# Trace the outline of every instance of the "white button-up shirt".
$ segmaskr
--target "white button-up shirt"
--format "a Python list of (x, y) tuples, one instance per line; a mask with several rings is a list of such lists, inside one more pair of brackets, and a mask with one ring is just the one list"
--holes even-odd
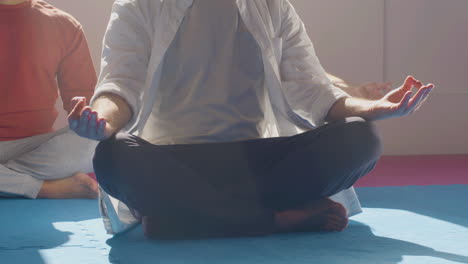
[(264, 66), (260, 47), (243, 23), (236, 5), (236, 0), (194, 0), (163, 59), (161, 79), (158, 85), (158, 95), (149, 118), (140, 136), (147, 141), (157, 145), (176, 144), (189, 144), (240, 141), (264, 137), (264, 110), (266, 91), (264, 84)]
[[(241, 18), (247, 29), (253, 36), (261, 50), (264, 67), (266, 96), (265, 115), (266, 124), (264, 137), (287, 136), (295, 135), (302, 130), (312, 129), (323, 124), (330, 108), (339, 99), (348, 95), (341, 90), (332, 85), (318, 59), (311, 41), (301, 20), (288, 0), (237, 0), (236, 4)], [(160, 93), (159, 85), (162, 71), (163, 59), (179, 28), (193, 0), (115, 0), (109, 24), (104, 40), (100, 79), (93, 101), (103, 93), (117, 94), (126, 100), (133, 112), (133, 116), (126, 130), (137, 135), (141, 135)], [(125, 205), (101, 191), (100, 206), (106, 228), (109, 233), (117, 233), (123, 231), (136, 223)], [(350, 214), (360, 213), (360, 205), (352, 188), (337, 195), (337, 199), (347, 207)]]

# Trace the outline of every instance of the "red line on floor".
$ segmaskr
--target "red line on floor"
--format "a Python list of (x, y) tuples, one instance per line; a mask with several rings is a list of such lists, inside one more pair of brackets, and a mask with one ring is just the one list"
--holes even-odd
[(464, 184), (468, 184), (468, 155), (449, 155), (445, 156), (384, 156), (378, 163), (375, 169), (368, 175), (359, 180), (356, 186), (361, 187), (399, 186), (418, 185), (441, 185)]

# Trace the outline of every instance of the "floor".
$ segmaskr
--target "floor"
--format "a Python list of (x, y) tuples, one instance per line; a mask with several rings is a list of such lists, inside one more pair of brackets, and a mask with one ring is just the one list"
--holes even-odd
[(468, 185), (468, 155), (458, 155), (436, 156), (429, 155), (427, 156), (386, 156), (381, 159), (374, 170), (368, 175), (360, 180), (356, 186), (361, 187), (399, 186), (414, 185), (422, 186), (429, 185), (439, 185), (462, 184)]
[(367, 264), (400, 263), (423, 264), (468, 263), (468, 156), (426, 157), (385, 157), (378, 165), (375, 171), (359, 183), (357, 190), (364, 208), (364, 213), (353, 217), (349, 228), (341, 233), (288, 234), (264, 237), (217, 240), (161, 242), (145, 240), (139, 227), (123, 235), (112, 237), (104, 233), (95, 201), (70, 200), (66, 201), (23, 200), (5, 199), (0, 201), (0, 263), (56, 264), (145, 263), (248, 263), (298, 263), (352, 263)]

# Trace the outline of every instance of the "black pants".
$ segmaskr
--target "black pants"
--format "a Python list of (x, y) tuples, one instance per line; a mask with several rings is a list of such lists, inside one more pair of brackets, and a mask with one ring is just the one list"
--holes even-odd
[(331, 123), (311, 131), (291, 137), (259, 139), (238, 142), (179, 145), (153, 145), (136, 136), (120, 133), (98, 145), (94, 159), (94, 166), (98, 181), (104, 190), (145, 216), (151, 217), (159, 228), (156, 235), (162, 238), (228, 236), (268, 233), (274, 229), (274, 212), (295, 208), (315, 200), (331, 196), (350, 187), (373, 168), (381, 153), (381, 142), (373, 124), (360, 118), (349, 118), (342, 121)]

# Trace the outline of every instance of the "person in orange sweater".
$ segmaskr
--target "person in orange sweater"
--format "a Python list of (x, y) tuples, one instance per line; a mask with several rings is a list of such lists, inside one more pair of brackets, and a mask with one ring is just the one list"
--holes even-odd
[(69, 112), (72, 98), (79, 96), (88, 98), (92, 96), (96, 82), (96, 74), (82, 27), (72, 16), (41, 0), (0, 0), (0, 197), (53, 198), (97, 198), (97, 182), (84, 173), (92, 172), (91, 160), (96, 144), (92, 141), (78, 137), (67, 128), (54, 131), (53, 126), (58, 114), (55, 105), (59, 92), (65, 109)]

